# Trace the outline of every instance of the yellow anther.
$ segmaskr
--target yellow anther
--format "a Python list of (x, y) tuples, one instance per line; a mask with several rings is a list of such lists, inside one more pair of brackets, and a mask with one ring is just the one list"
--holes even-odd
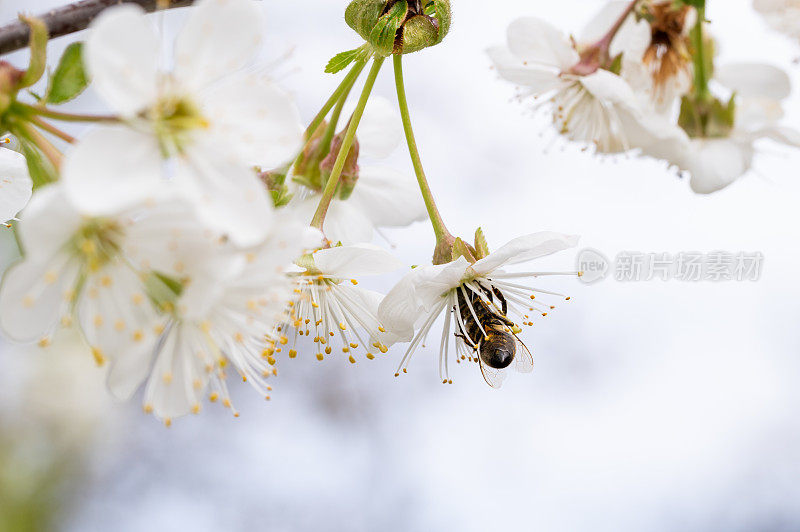
[(225, 408), (230, 408), (231, 406), (231, 402), (229, 398), (225, 398), (222, 403)]
[(132, 301), (134, 305), (138, 305), (142, 303), (144, 298), (142, 294), (134, 294), (131, 298)]
[(38, 342), (38, 346), (42, 348), (49, 346), (51, 342), (49, 338), (47, 337), (42, 337)]
[(324, 355), (322, 353), (318, 353), (316, 356), (316, 358), (320, 361), (322, 361), (324, 359)]
[(164, 331), (164, 326), (160, 324), (154, 327), (154, 333), (158, 336), (160, 336)]
[(380, 326), (379, 325), (378, 329), (380, 332), (385, 333), (386, 331), (386, 329), (384, 327)]
[(269, 357), (268, 356), (267, 361), (270, 365), (275, 365), (276, 363), (276, 359), (273, 357)]
[(530, 295), (530, 299), (533, 300), (536, 298), (535, 295)]
[(199, 379), (195, 379), (193, 382), (193, 385), (194, 389), (198, 390), (202, 387), (202, 383)]
[(114, 326), (115, 330), (119, 331), (123, 331), (125, 328), (125, 322), (122, 320), (117, 320)]
[(220, 357), (217, 361), (219, 367), (221, 368), (225, 368), (227, 365), (227, 359), (223, 358), (225, 357)]
[(356, 343), (350, 343), (349, 346), (354, 349), (358, 348), (358, 344)]
[(295, 358), (297, 355), (297, 351), (293, 349), (289, 351), (289, 358)]
[(240, 333), (238, 332), (234, 334), (234, 340), (238, 343), (243, 343), (244, 339), (243, 335)]
[(32, 296), (28, 295), (23, 298), (22, 303), (25, 308), (29, 308), (33, 307), (35, 303), (35, 299)]
[(347, 346), (345, 346), (341, 348), (343, 353), (348, 353), (350, 350), (351, 349)]
[(358, 281), (355, 279), (351, 279), (351, 283), (354, 285), (358, 285)]
[(93, 356), (95, 361), (98, 366), (102, 366), (105, 362), (105, 358), (101, 350), (95, 347), (91, 348), (92, 357)]
[(355, 358), (351, 355), (349, 357), (349, 361), (353, 364), (357, 363), (356, 362)]
[(139, 342), (143, 340), (144, 336), (144, 334), (142, 330), (133, 331), (132, 338), (135, 342)]
[(209, 401), (214, 402), (215, 402), (218, 400), (219, 396), (217, 392), (214, 392), (209, 395)]
[(56, 273), (52, 271), (48, 271), (45, 275), (45, 282), (48, 284), (53, 284), (57, 279), (57, 275)]
[(201, 409), (201, 408), (200, 404), (197, 404), (197, 403), (193, 405), (191, 410), (193, 414), (199, 414)]
[(143, 410), (145, 414), (152, 414), (153, 412), (153, 406), (150, 404), (146, 404), (143, 406)]
[(68, 327), (72, 325), (72, 320), (71, 316), (67, 315), (63, 315), (60, 321), (60, 322), (63, 327)]
[(171, 427), (172, 423), (172, 422), (171, 418), (165, 418), (164, 421), (164, 423), (167, 428)]
[(172, 383), (173, 379), (173, 375), (169, 372), (166, 372), (162, 377), (163, 382), (168, 385)]
[(288, 343), (288, 339), (287, 337), (282, 335), (281, 337), (280, 335), (279, 341), (282, 345), (286, 345)]
[(325, 353), (328, 354), (330, 354), (332, 352), (332, 348), (329, 346), (328, 345), (325, 349)]
[(105, 287), (110, 287), (112, 284), (112, 280), (110, 276), (103, 276), (100, 281), (102, 286)]
[(366, 355), (366, 358), (370, 360), (373, 360), (375, 358), (373, 354), (368, 352)]

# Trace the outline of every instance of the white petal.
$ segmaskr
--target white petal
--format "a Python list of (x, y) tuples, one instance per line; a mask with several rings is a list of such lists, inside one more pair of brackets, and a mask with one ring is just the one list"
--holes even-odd
[(636, 97), (628, 83), (621, 77), (608, 71), (601, 69), (590, 75), (581, 77), (580, 80), (583, 85), (594, 97), (603, 102), (612, 103), (625, 106), (631, 106), (635, 105)]
[(65, 253), (59, 253), (50, 258), (27, 259), (14, 265), (5, 272), (0, 290), (0, 326), (11, 339), (21, 342), (29, 342), (38, 340), (52, 333), (67, 310), (69, 300), (77, 282), (78, 264)]
[(711, 193), (726, 187), (749, 170), (753, 156), (752, 147), (727, 139), (718, 140), (703, 140), (695, 141), (695, 145), (687, 160), (687, 169), (691, 174), (691, 187), (695, 192), (703, 194)]
[(64, 162), (62, 176), (64, 189), (70, 201), (82, 212), (93, 215), (109, 215), (162, 193), (168, 185), (163, 178), (163, 163), (156, 140), (152, 136), (124, 127), (97, 127), (86, 133), (78, 144), (69, 151)]
[(152, 26), (139, 6), (125, 5), (108, 9), (101, 13), (91, 26), (91, 31), (86, 42), (86, 65), (92, 80), (92, 86), (114, 110), (125, 116), (132, 116), (149, 106), (156, 101), (158, 95), (159, 65), (159, 43)]
[[(388, 157), (400, 145), (404, 135), (400, 116), (396, 108), (397, 104), (391, 102), (385, 98), (376, 96), (369, 99), (357, 131), (357, 138), (360, 150), (360, 157), (376, 159), (382, 159)], [(350, 101), (344, 108), (340, 120), (339, 131), (345, 128), (356, 107), (355, 101)]]
[(177, 38), (175, 48), (175, 76), (184, 87), (196, 90), (202, 89), (217, 80), (242, 68), (255, 57), (262, 43), (263, 17), (261, 10), (257, 4), (251, 0), (202, 0), (194, 5), (187, 21)]
[(59, 253), (83, 223), (83, 218), (66, 199), (63, 188), (60, 184), (51, 184), (36, 191), (27, 207), (20, 216), (21, 219), (17, 227), (25, 256), (30, 259), (47, 260)]
[(735, 63), (721, 66), (715, 72), (714, 79), (718, 81), (742, 97), (749, 98), (753, 97), (767, 98), (775, 100), (783, 100), (791, 94), (791, 82), (786, 72), (779, 68), (768, 64), (760, 63)]
[(401, 173), (388, 168), (365, 166), (360, 169), (360, 176), (357, 184), (350, 198), (344, 202), (358, 208), (378, 227), (403, 227), (417, 221), (425, 221), (428, 216), (416, 179), (407, 174)]
[(508, 28), (507, 37), (510, 51), (520, 59), (524, 61), (539, 63), (557, 68), (564, 71), (575, 65), (579, 60), (579, 56), (566, 36), (558, 29), (542, 19), (531, 17), (516, 19)]
[(559, 71), (552, 67), (543, 66), (538, 64), (526, 64), (505, 48), (499, 47), (493, 47), (487, 51), (499, 75), (510, 82), (530, 88), (532, 93), (542, 94), (562, 86), (564, 82), (559, 76)]
[(766, 138), (791, 146), (800, 148), (800, 131), (786, 126), (772, 126), (761, 129), (757, 132), (757, 136)]
[(369, 244), (358, 244), (349, 246), (340, 246), (316, 251), (313, 256), (317, 268), (325, 274), (346, 279), (359, 277), (367, 275), (375, 275), (392, 272), (402, 267), (402, 263), (393, 255), (380, 247)]
[(194, 146), (177, 168), (176, 180), (187, 189), (200, 217), (208, 227), (226, 233), (235, 244), (242, 246), (250, 246), (258, 244), (266, 235), (273, 217), (273, 204), (263, 184), (251, 168), (230, 160), (226, 154), (205, 150), (200, 146)]
[(191, 324), (181, 323), (170, 325), (157, 351), (155, 363), (145, 391), (145, 405), (152, 407), (155, 415), (163, 419), (169, 419), (187, 414), (200, 404), (202, 395), (208, 381), (208, 375), (204, 368), (204, 358), (211, 358), (207, 352), (208, 346), (199, 337), (199, 333), (194, 330)]
[(505, 266), (529, 261), (573, 247), (578, 244), (579, 236), (550, 232), (539, 232), (514, 239), (486, 257), (473, 264), (470, 269), (479, 276), (484, 276), (499, 268)]
[(29, 175), (25, 158), (19, 153), (6, 149), (0, 149), (0, 223), (5, 223), (15, 217), (21, 211), (31, 198), (32, 190), (32, 181)]
[(422, 266), (414, 269), (398, 282), (381, 303), (378, 313), (379, 320), (388, 331), (397, 337), (398, 341), (405, 342), (412, 340), (414, 332), (414, 325), (438, 304), (444, 295), (452, 289), (460, 284), (469, 265), (468, 261), (463, 256), (455, 261), (444, 265)]
[(224, 147), (244, 164), (269, 168), (277, 167), (294, 158), (301, 148), (303, 131), (299, 113), (292, 99), (272, 83), (253, 75), (231, 76), (203, 95), (202, 111), (211, 124), (211, 130), (205, 133), (214, 143)]

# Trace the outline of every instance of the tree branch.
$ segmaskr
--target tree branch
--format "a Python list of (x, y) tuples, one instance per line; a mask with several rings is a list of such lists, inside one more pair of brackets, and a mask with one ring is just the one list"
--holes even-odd
[[(148, 12), (154, 12), (157, 8), (166, 9), (189, 6), (195, 0), (82, 0), (69, 5), (54, 9), (38, 17), (44, 21), (47, 27), (51, 38), (59, 37), (85, 29), (100, 12), (112, 6), (127, 3), (138, 5)], [(28, 45), (29, 37), (29, 27), (21, 21), (16, 21), (0, 28), (0, 55), (24, 48)]]

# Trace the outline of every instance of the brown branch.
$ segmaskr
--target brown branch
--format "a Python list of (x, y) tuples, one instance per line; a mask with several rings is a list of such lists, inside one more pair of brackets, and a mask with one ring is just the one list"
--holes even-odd
[[(157, 8), (166, 9), (189, 6), (195, 0), (83, 0), (55, 9), (37, 17), (44, 21), (47, 26), (51, 38), (59, 37), (85, 29), (100, 12), (112, 6), (127, 3), (138, 5), (148, 12), (154, 12)], [(29, 36), (29, 27), (21, 21), (16, 21), (7, 25), (0, 27), (0, 55), (24, 48), (28, 46)]]

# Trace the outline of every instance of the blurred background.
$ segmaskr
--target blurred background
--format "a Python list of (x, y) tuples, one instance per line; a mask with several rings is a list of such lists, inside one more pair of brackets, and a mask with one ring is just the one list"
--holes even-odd
[[(374, 530), (779, 531), (800, 529), (800, 334), (800, 256), (798, 212), (800, 155), (765, 142), (750, 175), (712, 196), (698, 196), (664, 163), (629, 157), (599, 158), (549, 138), (546, 122), (514, 99), (514, 90), (492, 72), (484, 49), (504, 42), (506, 25), (520, 15), (538, 15), (575, 34), (603, 3), (598, 0), (453, 0), (455, 25), (443, 45), (406, 58), (405, 67), (414, 122), (426, 170), (451, 231), (469, 237), (480, 224), (494, 249), (517, 235), (543, 230), (581, 234), (581, 247), (594, 247), (612, 259), (619, 252), (743, 251), (764, 253), (763, 272), (758, 282), (605, 281), (587, 286), (572, 278), (547, 279), (537, 285), (573, 296), (524, 335), (537, 363), (533, 375), (511, 375), (501, 392), (488, 388), (475, 366), (455, 366), (452, 387), (439, 384), (435, 345), (417, 352), (408, 375), (393, 377), (403, 346), (371, 362), (306, 356), (281, 362), (272, 402), (267, 404), (246, 385), (232, 387), (240, 419), (216, 404), (167, 428), (141, 412), (140, 397), (128, 405), (114, 401), (104, 389), (104, 376), (76, 338), (67, 337), (47, 349), (0, 344), (0, 530), (127, 531), (150, 530)], [(272, 75), (296, 97), (305, 119), (309, 121), (340, 80), (321, 71), (331, 55), (361, 44), (343, 20), (345, 0), (263, 0), (269, 28), (264, 60), (275, 63)], [(758, 60), (786, 68), (797, 87), (799, 43), (771, 31), (746, 0), (710, 1), (708, 10), (721, 61)], [(434, 239), (426, 223), (387, 232), (385, 241), (408, 265), (429, 261)], [(64, 0), (0, 0), (0, 22), (11, 21), (21, 9), (37, 15)], [(551, 257), (536, 269), (574, 270), (577, 251)], [(15, 248), (9, 231), (0, 232), (2, 267), (14, 260)], [(800, 125), (800, 95), (796, 89), (786, 108), (786, 123)], [(393, 99), (393, 78), (388, 68), (378, 82), (376, 93)], [(98, 109), (90, 91), (68, 106), (75, 110)], [(178, 28), (185, 15), (179, 10), (164, 15), (168, 32)], [(386, 291), (401, 273), (370, 280), (369, 286)], [(405, 150), (397, 149), (391, 163), (412, 173)], [(83, 34), (51, 43), (52, 62), (67, 44)], [(27, 58), (22, 51), (6, 58), (21, 67)]]

